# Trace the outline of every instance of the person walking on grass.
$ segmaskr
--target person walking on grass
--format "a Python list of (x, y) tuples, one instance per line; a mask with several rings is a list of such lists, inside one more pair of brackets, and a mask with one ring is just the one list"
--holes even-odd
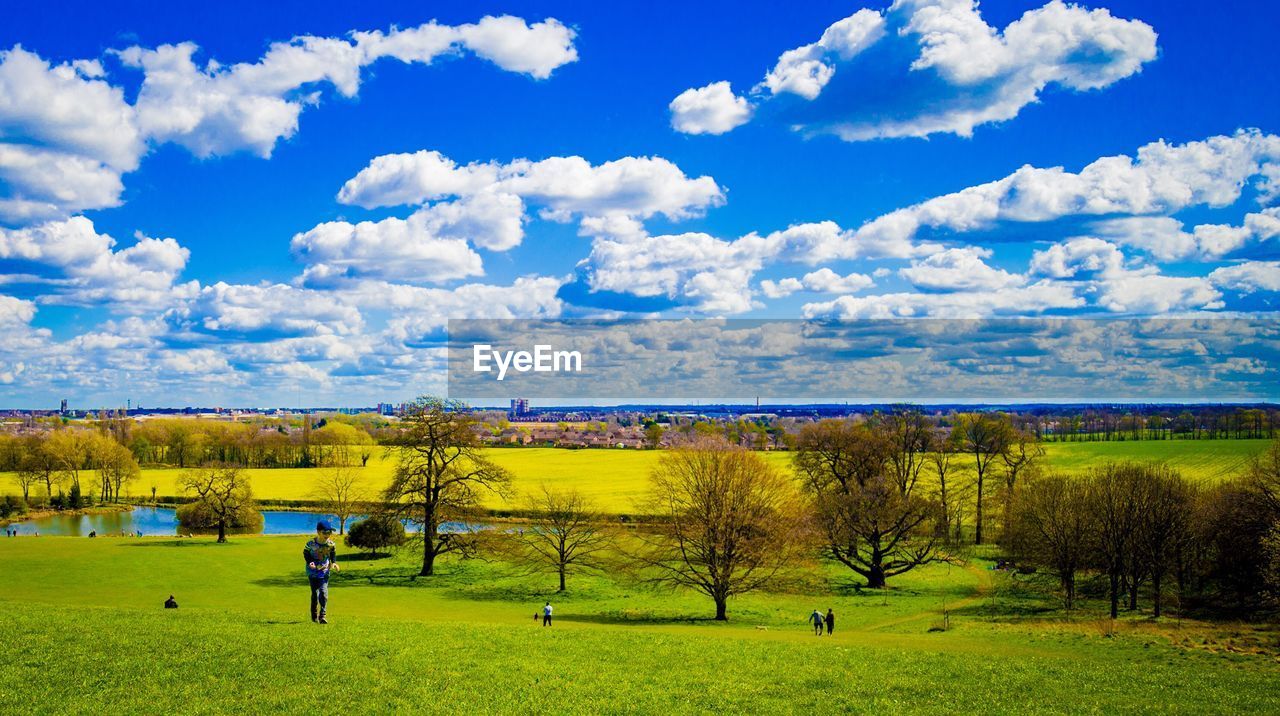
[(551, 626), (553, 608), (548, 601), (543, 608), (543, 626)]
[(831, 608), (829, 608), (825, 618), (826, 631), (827, 635), (832, 635), (834, 629), (835, 617)]
[(824, 626), (824, 619), (821, 613), (816, 608), (812, 613), (809, 618), (810, 623), (813, 625), (815, 636), (821, 636)]
[(322, 520), (317, 525), (316, 536), (307, 542), (303, 551), (311, 593), (311, 620), (316, 623), (327, 624), (328, 581), (331, 570), (341, 570), (336, 560), (336, 546), (331, 537), (335, 530), (328, 521)]

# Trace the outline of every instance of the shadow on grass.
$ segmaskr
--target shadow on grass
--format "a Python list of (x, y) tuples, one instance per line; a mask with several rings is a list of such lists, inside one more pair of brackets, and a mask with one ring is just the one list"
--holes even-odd
[(393, 555), (384, 553), (349, 553), (340, 555), (339, 563), (354, 562), (364, 562), (388, 559)]
[[(585, 623), (607, 625), (654, 625), (703, 624), (729, 624), (733, 622), (717, 622), (713, 617), (661, 614), (637, 611), (638, 612), (607, 612), (596, 614), (578, 614), (555, 617), (554, 622), (562, 622)], [(739, 627), (748, 622), (740, 622)]]

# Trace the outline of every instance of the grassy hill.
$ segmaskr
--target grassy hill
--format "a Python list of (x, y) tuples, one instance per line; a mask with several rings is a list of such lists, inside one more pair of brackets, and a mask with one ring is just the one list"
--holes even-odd
[[(906, 575), (885, 593), (859, 592), (841, 569), (830, 566), (814, 583), (787, 593), (752, 595), (731, 602), (730, 624), (707, 622), (710, 602), (690, 593), (655, 592), (603, 576), (571, 579), (569, 593), (556, 596), (550, 576), (525, 576), (499, 563), (447, 561), (440, 576), (413, 580), (412, 554), (383, 560), (349, 560), (331, 588), (331, 625), (310, 624), (297, 538), (246, 537), (218, 546), (210, 540), (43, 538), (0, 540), (0, 644), (0, 714), (108, 712), (123, 713), (315, 712), (650, 713), (725, 711), (762, 713), (921, 712), (1275, 713), (1280, 707), (1280, 666), (1273, 657), (1228, 649), (1216, 628), (1188, 623), (1125, 621), (1113, 636), (1104, 636), (1090, 611), (1067, 619), (1025, 585), (988, 571), (982, 561), (966, 567), (940, 565)], [(838, 615), (836, 635), (815, 639), (803, 622), (810, 609), (829, 607)], [(537, 627), (530, 616), (546, 598), (557, 606), (552, 628)], [(950, 611), (950, 630), (931, 633), (944, 603)], [(170, 592), (178, 595), (179, 611), (159, 608)]]

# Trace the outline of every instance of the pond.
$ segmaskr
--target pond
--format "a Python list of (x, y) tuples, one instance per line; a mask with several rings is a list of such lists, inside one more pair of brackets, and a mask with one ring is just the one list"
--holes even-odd
[[(20, 536), (40, 535), (45, 536), (86, 536), (93, 532), (101, 536), (141, 533), (145, 536), (171, 536), (180, 533), (175, 509), (166, 507), (135, 507), (131, 510), (87, 515), (55, 515), (13, 524), (10, 528), (17, 528)], [(263, 510), (264, 526), (261, 534), (296, 535), (313, 533), (320, 519), (328, 519), (336, 528), (338, 521), (335, 516), (323, 513), (274, 510)], [(441, 532), (461, 532), (483, 527), (459, 522), (452, 522), (441, 525)], [(359, 516), (348, 519), (348, 526), (364, 517)], [(414, 530), (413, 526), (408, 524), (407, 529)]]

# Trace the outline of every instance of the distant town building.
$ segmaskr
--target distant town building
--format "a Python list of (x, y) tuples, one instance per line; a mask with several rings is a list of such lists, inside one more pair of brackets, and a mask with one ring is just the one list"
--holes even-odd
[(529, 403), (528, 399), (522, 398), (517, 398), (510, 401), (510, 411), (513, 416), (517, 417), (525, 415), (529, 413)]
[(61, 400), (60, 407), (60, 413), (65, 415), (68, 411), (68, 400), (64, 398)]

